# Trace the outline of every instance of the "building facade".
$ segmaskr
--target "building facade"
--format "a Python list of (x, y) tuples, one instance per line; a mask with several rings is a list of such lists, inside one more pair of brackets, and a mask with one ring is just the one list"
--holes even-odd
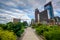
[(48, 14), (48, 18), (51, 19), (55, 18), (54, 17), (53, 11), (52, 2), (47, 3), (45, 6), (44, 4), (44, 9), (47, 10)]
[(53, 11), (52, 2), (50, 2), (44, 5), (44, 10), (41, 12), (40, 13), (38, 9), (35, 9), (35, 22), (36, 22), (39, 23), (37, 22), (41, 23), (45, 23), (43, 24), (49, 23), (54, 24), (55, 23), (54, 19), (54, 15)]
[(55, 18), (54, 16), (55, 22), (55, 24), (60, 24), (60, 17), (56, 16)]
[(31, 25), (35, 24), (35, 20), (33, 19), (31, 19)]
[(39, 19), (40, 17), (39, 21), (40, 19), (40, 23), (47, 23), (48, 21), (48, 15), (47, 10), (45, 10), (39, 13)]
[(39, 18), (38, 15), (39, 17), (39, 12), (38, 8), (36, 9), (35, 10), (35, 21), (36, 23), (39, 22)]
[(14, 18), (13, 19), (13, 23), (16, 23), (22, 21), (20, 19)]

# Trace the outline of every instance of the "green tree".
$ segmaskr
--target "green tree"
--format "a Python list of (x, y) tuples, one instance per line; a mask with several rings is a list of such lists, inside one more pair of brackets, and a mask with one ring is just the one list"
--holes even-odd
[(28, 25), (27, 21), (24, 21), (23, 24), (24, 26), (28, 26)]
[(0, 24), (0, 27), (5, 30), (7, 27), (5, 24)]
[(9, 30), (13, 30), (14, 24), (11, 22), (10, 22), (6, 24), (7, 26), (8, 31)]

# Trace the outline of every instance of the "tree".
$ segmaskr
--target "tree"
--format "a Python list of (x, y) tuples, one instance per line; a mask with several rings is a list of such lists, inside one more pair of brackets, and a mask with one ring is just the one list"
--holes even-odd
[(24, 21), (23, 24), (24, 26), (28, 26), (28, 25), (27, 21)]
[(9, 30), (13, 30), (14, 24), (11, 22), (10, 22), (6, 24), (7, 26), (8, 31)]
[(5, 30), (7, 27), (5, 24), (0, 24), (0, 27)]

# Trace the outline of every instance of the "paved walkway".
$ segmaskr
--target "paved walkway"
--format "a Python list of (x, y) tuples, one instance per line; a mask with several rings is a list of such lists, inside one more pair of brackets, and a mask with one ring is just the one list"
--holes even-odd
[(25, 31), (25, 35), (23, 36), (22, 40), (39, 40), (39, 39), (34, 32), (32, 28), (28, 27)]

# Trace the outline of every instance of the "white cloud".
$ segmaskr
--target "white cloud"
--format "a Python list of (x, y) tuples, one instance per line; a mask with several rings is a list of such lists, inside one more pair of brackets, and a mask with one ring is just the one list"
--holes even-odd
[[(40, 11), (43, 11), (44, 10), (42, 6), (43, 6), (50, 1), (52, 1), (54, 12), (55, 15), (58, 13), (54, 10), (59, 10), (60, 12), (60, 0), (7, 0), (9, 1), (4, 0), (0, 0), (0, 2), (4, 4), (9, 6), (9, 7), (5, 6), (7, 7), (3, 6), (6, 8), (11, 10), (8, 10), (0, 9), (0, 11), (6, 14), (9, 14), (7, 15), (8, 19), (15, 18), (21, 18), (22, 17), (24, 19), (31, 19), (28, 17), (31, 16), (32, 16), (33, 18), (36, 7), (37, 9), (38, 7)], [(19, 8), (20, 9), (13, 9), (15, 8)], [(14, 7), (14, 8), (8, 8), (10, 7)], [(21, 9), (23, 10), (18, 10)], [(28, 15), (29, 15), (29, 16), (28, 16)]]
[(10, 1), (5, 3), (3, 3), (9, 6), (17, 7), (16, 3)]
[[(26, 14), (25, 15), (23, 11), (22, 11), (19, 13), (18, 14), (19, 10), (15, 9), (16, 12), (6, 10), (2, 9), (0, 9), (1, 10), (5, 13), (1, 14), (0, 15), (2, 15), (2, 17), (6, 17), (5, 21), (6, 20), (8, 21), (6, 22), (13, 21), (13, 18), (17, 18), (27, 21), (31, 20)], [(3, 18), (2, 19), (3, 21)]]
[(58, 14), (55, 10), (54, 13), (55, 16)]

